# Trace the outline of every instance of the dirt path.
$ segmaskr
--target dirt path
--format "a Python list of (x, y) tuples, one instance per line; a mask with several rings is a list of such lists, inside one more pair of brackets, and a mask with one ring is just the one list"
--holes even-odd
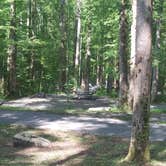
[[(13, 124), (24, 125), (36, 128), (45, 129), (57, 130), (64, 131), (69, 131), (86, 132), (91, 134), (108, 135), (113, 135), (125, 137), (130, 137), (130, 134), (131, 124), (129, 121), (121, 120), (117, 118), (101, 118), (85, 116), (80, 117), (76, 116), (62, 116), (49, 113), (41, 112), (13, 111), (6, 111), (0, 110), (0, 124)], [(150, 133), (150, 139), (153, 141), (165, 141), (166, 139), (166, 124), (159, 124), (156, 120), (149, 125), (151, 126)]]

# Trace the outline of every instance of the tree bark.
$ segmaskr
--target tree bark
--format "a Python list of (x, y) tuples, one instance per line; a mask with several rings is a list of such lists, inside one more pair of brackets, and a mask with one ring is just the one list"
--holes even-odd
[(152, 0), (133, 0), (132, 4), (133, 14), (133, 27), (137, 28), (132, 30), (132, 41), (136, 41), (132, 45), (132, 59), (133, 57), (132, 71), (133, 87), (132, 92), (134, 92), (133, 97), (133, 105), (132, 109), (133, 111), (132, 124), (132, 128), (130, 145), (128, 154), (124, 160), (130, 161), (135, 159), (139, 162), (145, 162), (150, 160), (149, 141), (149, 125), (150, 103), (150, 95), (151, 73), (151, 29), (152, 7)]
[(16, 95), (16, 58), (17, 54), (16, 37), (16, 7), (15, 0), (12, 0), (10, 3), (10, 28), (11, 26), (9, 33), (9, 45), (8, 50), (7, 67), (8, 76), (7, 85), (7, 94), (12, 97)]
[(66, 25), (65, 10), (66, 0), (61, 0), (60, 3), (60, 30), (61, 36), (60, 53), (60, 57), (59, 61), (60, 63), (59, 80), (59, 89), (60, 91), (64, 91), (65, 90), (65, 86), (67, 79), (66, 69), (67, 61), (67, 55), (66, 57), (67, 52), (67, 48), (66, 41), (67, 41), (66, 36), (67, 35), (66, 32)]
[(33, 42), (36, 37), (37, 33), (36, 35), (36, 28), (37, 24), (36, 26), (37, 9), (36, 9), (37, 7), (36, 0), (28, 0), (27, 3), (27, 36), (31, 44), (30, 45), (28, 51), (28, 56), (29, 70), (29, 74), (28, 74), (30, 81), (31, 81), (29, 85), (30, 90), (31, 90), (35, 91), (34, 87), (34, 83), (36, 78), (35, 77), (35, 60), (36, 62), (35, 55), (35, 49), (33, 45)]
[(127, 103), (128, 81), (128, 72), (127, 55), (127, 21), (125, 7), (126, 9), (126, 0), (122, 0), (121, 5), (120, 22), (120, 38), (119, 45), (119, 69), (120, 73), (119, 88), (119, 105), (125, 105), (123, 104)]
[(81, 51), (80, 53), (81, 47), (81, 0), (77, 0), (76, 13), (76, 37), (75, 52), (75, 57), (74, 62), (75, 74), (74, 74), (76, 82), (76, 86), (78, 87), (80, 83), (80, 77), (79, 72), (80, 74), (79, 70), (80, 72), (80, 60), (81, 54), (80, 56)]
[(152, 69), (152, 80), (151, 95), (151, 102), (154, 102), (156, 100), (158, 89), (159, 74), (159, 70), (158, 66), (153, 66)]
[[(158, 54), (159, 51), (161, 46), (160, 47), (161, 43), (161, 22), (162, 16), (161, 16), (163, 12), (163, 5), (164, 1), (162, 0), (159, 1), (159, 6), (157, 10), (158, 12), (159, 18), (158, 18), (155, 20), (156, 30), (155, 48), (155, 53)], [(154, 64), (154, 66), (152, 68), (152, 81), (151, 96), (151, 102), (154, 102), (156, 99), (158, 90), (159, 76), (159, 64)], [(157, 56), (159, 55), (155, 55)]]
[(86, 47), (86, 53), (84, 62), (83, 71), (82, 85), (82, 89), (87, 92), (89, 92), (89, 85), (90, 69), (90, 59), (91, 53), (90, 49), (91, 39), (91, 22), (92, 21), (88, 20), (87, 30), (87, 34)]
[(97, 63), (98, 61), (97, 66), (97, 75), (96, 84), (99, 86), (101, 86), (103, 82), (103, 57), (100, 53), (99, 51), (99, 55), (97, 57)]

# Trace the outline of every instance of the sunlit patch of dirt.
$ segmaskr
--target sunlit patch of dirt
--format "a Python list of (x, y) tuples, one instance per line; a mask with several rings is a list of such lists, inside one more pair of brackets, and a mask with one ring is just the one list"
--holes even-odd
[(71, 156), (75, 156), (75, 155), (79, 154), (83, 155), (87, 150), (90, 147), (87, 145), (83, 145), (79, 139), (77, 139), (76, 135), (72, 134), (74, 133), (60, 132), (46, 131), (42, 130), (44, 131), (38, 131), (39, 134), (52, 134), (52, 136), (54, 136), (58, 137), (57, 141), (52, 142), (51, 147), (52, 148), (35, 148), (37, 147), (26, 148), (22, 149), (17, 152), (16, 151), (16, 155), (21, 155), (32, 156), (33, 163), (38, 163), (48, 162), (59, 161), (59, 162), (66, 159)]

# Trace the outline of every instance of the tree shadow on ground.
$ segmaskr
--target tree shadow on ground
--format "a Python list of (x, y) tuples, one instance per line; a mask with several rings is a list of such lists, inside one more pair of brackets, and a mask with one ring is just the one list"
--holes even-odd
[[(49, 164), (49, 166), (59, 165), (68, 166), (85, 166), (89, 165), (89, 166), (93, 165), (98, 166), (140, 166), (140, 164), (135, 162), (125, 163), (120, 161), (126, 156), (128, 150), (129, 140), (118, 137), (105, 137), (97, 136), (93, 139), (91, 138), (89, 143), (86, 139), (86, 136), (83, 136), (82, 143), (83, 144), (90, 144), (89, 148), (85, 151), (80, 152), (76, 154), (69, 156), (66, 158), (62, 160), (58, 160)], [(153, 162), (148, 164), (148, 166), (156, 166), (156, 162), (157, 164), (158, 162), (163, 166), (165, 165), (166, 161), (164, 157), (166, 155), (165, 148), (163, 145), (163, 142), (153, 142), (151, 146), (152, 157), (152, 161), (155, 161), (154, 165)]]
[[(14, 148), (11, 143), (12, 141), (12, 137), (15, 133), (27, 130), (27, 128), (23, 127), (13, 126), (9, 126), (3, 125), (5, 126), (1, 126), (0, 147), (0, 165), (7, 166), (20, 166), (24, 165), (30, 166), (34, 165), (47, 166), (63, 165), (64, 166), (89, 166), (93, 165), (98, 166), (137, 166), (138, 164), (134, 162), (130, 163), (121, 163), (120, 161), (124, 158), (128, 151), (129, 139), (116, 136), (105, 136), (91, 135), (87, 133), (66, 132), (66, 133), (62, 132), (50, 131), (57, 138), (51, 149), (47, 148), (38, 148), (34, 149), (22, 148)], [(151, 154), (152, 158), (155, 163), (150, 165), (154, 166), (159, 165), (164, 166), (166, 162), (165, 156), (166, 154), (165, 148), (166, 146), (166, 142), (151, 142)], [(47, 129), (45, 133), (49, 134), (48, 131)], [(45, 160), (43, 159), (45, 155)]]

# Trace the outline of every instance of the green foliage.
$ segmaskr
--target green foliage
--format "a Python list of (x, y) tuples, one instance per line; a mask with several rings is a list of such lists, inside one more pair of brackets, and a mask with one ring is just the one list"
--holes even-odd
[[(32, 6), (32, 9), (35, 9), (33, 15), (35, 16), (31, 18), (33, 23), (32, 27), (28, 27), (27, 19), (28, 15), (28, 0), (16, 0), (16, 24), (17, 40), (15, 41), (17, 45), (17, 69), (16, 73), (17, 77), (17, 84), (18, 94), (21, 96), (26, 95), (40, 91), (51, 92), (57, 91), (60, 84), (59, 79), (61, 55), (60, 48), (61, 46), (62, 36), (60, 28), (60, 1), (56, 0), (52, 0), (48, 1), (44, 0), (32, 0), (36, 2), (36, 6)], [(118, 67), (119, 32), (120, 1), (112, 0), (109, 1), (105, 0), (90, 1), (86, 0), (82, 1), (81, 10), (81, 57), (83, 61), (86, 51), (86, 47), (87, 27), (88, 21), (91, 21), (91, 26), (92, 30), (91, 35), (91, 45), (90, 52), (91, 50), (90, 65), (90, 79), (91, 83), (96, 84), (96, 80), (98, 75), (97, 70), (98, 65), (102, 65), (103, 87), (105, 83), (107, 75), (111, 74), (114, 80), (118, 80), (119, 76)], [(162, 6), (159, 0), (155, 0), (154, 3), (154, 11), (153, 9), (154, 20), (161, 18), (161, 46), (158, 50), (155, 45), (156, 34), (155, 36), (156, 24), (153, 24), (153, 66), (159, 66), (159, 89), (163, 94), (166, 88), (165, 81), (165, 65), (166, 61), (165, 54), (166, 50), (165, 46), (166, 40), (165, 32), (166, 22), (166, 3), (164, 0)], [(66, 21), (66, 34), (67, 56), (66, 54), (67, 62), (66, 68), (67, 72), (67, 79), (65, 87), (70, 89), (77, 84), (73, 82), (74, 78), (73, 59), (75, 52), (76, 21), (75, 23), (76, 15), (76, 1), (74, 0), (66, 1), (66, 4), (64, 10), (64, 17)], [(0, 93), (4, 93), (5, 84), (2, 80), (6, 80), (7, 66), (7, 53), (9, 42), (10, 17), (10, 0), (0, 1), (0, 49)], [(126, 7), (126, 12), (129, 25), (131, 24), (131, 5), (129, 1)], [(32, 73), (31, 62), (32, 54), (34, 54), (34, 74), (33, 72), (34, 78), (29, 77)], [(106, 94), (104, 89), (97, 93), (100, 95)], [(33, 29), (33, 36), (29, 37), (28, 32)], [(112, 98), (118, 95), (112, 91)], [(130, 30), (130, 26), (128, 28), (128, 33)], [(128, 48), (128, 52), (130, 52), (130, 48)]]

